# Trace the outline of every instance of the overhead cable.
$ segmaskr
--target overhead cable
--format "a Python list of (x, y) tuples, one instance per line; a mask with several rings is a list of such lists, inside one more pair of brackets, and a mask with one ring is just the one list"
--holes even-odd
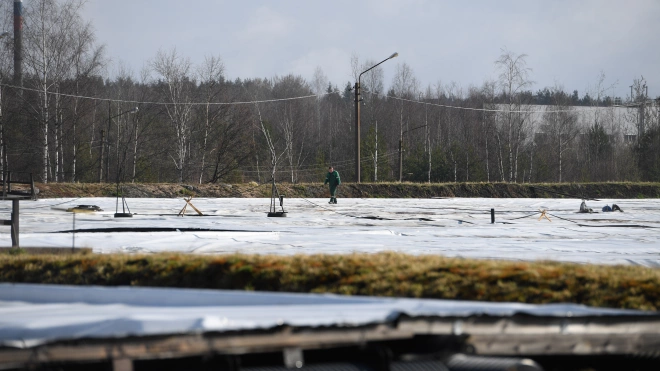
[[(304, 99), (321, 97), (330, 93), (315, 94), (302, 96), (284, 98), (248, 101), (228, 102), (183, 102), (179, 103), (129, 100), (114, 99), (110, 98), (93, 97), (76, 95), (57, 92), (47, 91), (47, 94), (71, 98), (122, 103), (150, 105), (202, 105), (240, 105), (260, 103), (278, 102)], [(16, 86), (0, 83), (0, 86), (27, 91), (43, 93), (42, 90)]]

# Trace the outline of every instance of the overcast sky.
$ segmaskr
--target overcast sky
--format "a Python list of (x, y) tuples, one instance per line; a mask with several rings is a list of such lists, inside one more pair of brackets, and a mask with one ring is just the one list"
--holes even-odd
[(379, 61), (398, 51), (399, 57), (383, 64), (386, 86), (390, 85), (397, 63), (407, 63), (423, 86), (454, 82), (466, 89), (469, 85), (481, 86), (485, 80), (498, 78), (494, 63), (504, 47), (517, 54), (527, 54), (527, 65), (532, 69), (533, 91), (558, 84), (568, 91), (578, 90), (580, 96), (596, 84), (600, 71), (606, 74), (605, 85), (617, 84), (613, 92), (618, 96), (628, 96), (633, 78), (646, 77), (650, 97), (660, 96), (660, 0), (605, 0), (499, 1), (383, 0), (281, 0), (275, 1), (172, 0), (89, 0), (83, 16), (94, 24), (98, 42), (106, 45), (107, 54), (113, 61), (112, 73), (120, 62), (137, 74), (160, 48), (167, 50), (174, 48), (197, 65), (207, 55), (219, 55), (224, 61), (228, 79), (270, 77), (292, 73), (310, 80), (319, 66), (332, 83), (342, 88), (349, 81), (353, 82), (350, 65), (351, 56)]

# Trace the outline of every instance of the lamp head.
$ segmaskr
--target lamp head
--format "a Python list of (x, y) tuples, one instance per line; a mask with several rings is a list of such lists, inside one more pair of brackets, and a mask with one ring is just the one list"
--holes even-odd
[(388, 59), (392, 59), (398, 56), (398, 52), (396, 52), (392, 54)]

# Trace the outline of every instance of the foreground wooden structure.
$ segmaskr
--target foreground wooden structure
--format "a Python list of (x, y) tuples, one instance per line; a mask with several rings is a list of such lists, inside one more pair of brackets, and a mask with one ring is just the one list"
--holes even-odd
[[(7, 220), (2, 220), (3, 225), (10, 225), (11, 231), (12, 247), (20, 247), (19, 235), (20, 225), (19, 219), (20, 209), (20, 200), (36, 200), (38, 191), (35, 187), (32, 173), (14, 173), (7, 171), (2, 173), (2, 200), (8, 201), (12, 201), (12, 207), (11, 218)], [(20, 175), (24, 179), (13, 179), (12, 176)], [(20, 187), (15, 187), (16, 184)]]
[[(490, 316), (414, 318), (401, 317), (388, 322), (353, 328), (335, 326), (312, 328), (281, 326), (273, 329), (144, 337), (130, 337), (107, 339), (82, 339), (39, 345), (22, 349), (5, 347), (0, 349), (0, 369), (49, 369), (57, 364), (57, 369), (66, 370), (68, 366), (101, 367), (118, 371), (130, 371), (142, 369), (189, 369), (225, 369), (234, 370), (303, 368), (328, 370), (335, 366), (344, 365), (336, 369), (387, 370), (392, 369), (441, 370), (462, 355), (462, 361), (478, 363), (517, 362), (518, 367), (496, 368), (483, 368), (489, 370), (540, 370), (552, 366), (563, 370), (584, 369), (574, 367), (586, 365), (595, 369), (658, 369), (660, 365), (660, 315), (563, 317), (519, 315), (509, 317)], [(470, 369), (446, 367), (446, 369)]]

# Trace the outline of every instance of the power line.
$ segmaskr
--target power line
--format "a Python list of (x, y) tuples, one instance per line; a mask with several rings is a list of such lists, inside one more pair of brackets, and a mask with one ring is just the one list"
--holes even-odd
[[(398, 97), (394, 96), (390, 96), (380, 93), (372, 93), (384, 98), (388, 98), (412, 103), (421, 104), (445, 108), (462, 110), (483, 112), (506, 113), (554, 113), (573, 112), (569, 109), (557, 110), (515, 110), (515, 111), (503, 109), (491, 109), (483, 108), (463, 107), (457, 106), (447, 105), (436, 103), (426, 102)], [(598, 109), (603, 108), (610, 108), (608, 107), (594, 107)]]
[[(248, 101), (228, 102), (188, 102), (184, 103), (162, 102), (149, 101), (127, 100), (107, 98), (85, 96), (48, 91), (46, 91), (47, 94), (71, 98), (120, 103), (124, 103), (150, 105), (195, 105), (199, 106), (207, 105), (222, 106), (280, 102), (322, 97), (333, 93), (325, 93), (285, 98), (272, 99)], [(553, 113), (572, 112), (568, 109), (556, 110), (517, 110), (515, 111), (503, 109), (478, 108), (455, 106), (437, 103), (426, 102), (393, 96), (389, 96), (382, 93), (370, 93), (381, 97), (413, 103), (451, 109), (481, 112), (506, 113)], [(0, 86), (20, 90), (43, 93), (42, 90), (5, 84), (0, 84)], [(594, 107), (598, 109), (610, 107)]]
[[(116, 99), (85, 96), (48, 91), (46, 91), (47, 94), (71, 98), (120, 103), (125, 103), (149, 105), (240, 105), (260, 103), (278, 102), (322, 97), (331, 93), (314, 94), (310, 95), (285, 98), (261, 100), (249, 101), (227, 102), (190, 102), (182, 103), (162, 102), (127, 100)], [(0, 86), (15, 89), (43, 93), (43, 91), (41, 90), (5, 84), (0, 84)]]

